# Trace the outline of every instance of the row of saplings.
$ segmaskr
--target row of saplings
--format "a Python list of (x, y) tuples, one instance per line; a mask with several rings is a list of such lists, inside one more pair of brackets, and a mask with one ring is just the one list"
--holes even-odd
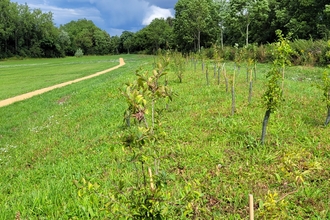
[[(155, 105), (160, 100), (167, 102), (172, 100), (173, 94), (167, 83), (166, 71), (169, 66), (171, 60), (173, 70), (181, 83), (189, 58), (184, 58), (180, 53), (164, 54), (160, 54), (154, 59), (154, 69), (151, 74), (140, 70), (136, 71), (136, 80), (130, 83), (125, 84), (122, 94), (126, 99), (128, 106), (125, 112), (124, 117), (126, 128), (123, 137), (124, 144), (129, 148), (132, 156), (131, 160), (135, 167), (137, 179), (136, 186), (129, 193), (129, 199), (125, 201), (113, 201), (113, 204), (117, 203), (126, 204), (129, 209), (125, 214), (117, 210), (118, 215), (126, 215), (135, 218), (166, 219), (168, 210), (166, 201), (170, 199), (168, 194), (162, 189), (166, 181), (162, 183), (159, 173), (159, 155), (157, 155), (157, 144), (164, 134), (158, 124), (157, 116), (161, 113), (156, 114)], [(289, 64), (289, 57), (292, 52), (288, 40), (279, 32), (277, 33), (279, 40), (276, 45), (274, 53), (274, 59), (271, 70), (267, 74), (268, 81), (266, 90), (264, 94), (264, 103), (266, 110), (262, 126), (261, 144), (264, 144), (265, 140), (267, 124), (270, 116), (279, 106), (282, 100), (285, 66)], [(190, 204), (201, 202), (201, 198), (197, 196), (193, 197), (187, 195), (182, 197), (187, 200), (176, 206), (176, 211), (185, 217), (196, 214), (194, 208)], [(327, 125), (330, 120), (330, 80), (327, 73), (324, 73), (322, 83), (319, 87), (323, 90), (328, 112), (325, 124)], [(254, 75), (256, 78), (256, 69), (255, 60), (252, 56), (246, 59), (248, 64), (247, 73), (247, 80), (250, 84), (249, 93), (249, 103), (251, 99), (253, 75), (252, 73), (254, 68)], [(237, 48), (236, 68), (233, 75), (231, 88), (232, 98), (232, 115), (235, 111), (235, 77), (236, 71), (239, 71), (239, 63), (242, 56), (241, 51)], [(220, 59), (215, 59), (214, 68), (214, 76), (218, 75), (218, 85), (220, 82), (220, 73), (224, 76), (227, 91), (229, 86), (225, 68), (225, 64), (221, 64)], [(205, 66), (203, 60), (202, 65), (203, 72), (205, 68), (207, 84), (209, 83), (209, 69), (208, 65)], [(190, 57), (196, 71), (197, 57)], [(149, 164), (154, 164), (154, 174)], [(192, 193), (189, 190), (182, 193)]]

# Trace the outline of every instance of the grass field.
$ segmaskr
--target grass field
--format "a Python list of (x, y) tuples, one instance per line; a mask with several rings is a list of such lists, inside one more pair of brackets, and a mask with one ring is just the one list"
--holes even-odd
[(108, 69), (119, 64), (119, 56), (86, 56), (80, 58), (72, 57), (53, 59), (38, 59), (16, 60), (0, 61), (0, 100), (12, 97), (21, 94), (57, 84), (89, 75), (102, 70)]
[[(162, 111), (160, 120), (164, 136), (156, 145), (150, 145), (149, 156), (144, 164), (156, 173), (155, 161), (159, 162), (159, 171), (155, 178), (162, 187), (157, 193), (160, 199), (154, 208), (160, 210), (165, 219), (248, 219), (248, 194), (254, 194), (256, 219), (330, 219), (330, 143), (329, 128), (323, 126), (326, 114), (326, 107), (322, 100), (322, 93), (314, 85), (320, 79), (323, 69), (306, 67), (287, 67), (284, 94), (285, 100), (281, 108), (270, 119), (265, 146), (258, 145), (261, 132), (261, 125), (265, 110), (261, 103), (261, 97), (265, 89), (265, 76), (271, 65), (258, 63), (258, 78), (254, 85), (252, 103), (248, 105), (248, 87), (244, 70), (238, 76), (236, 82), (236, 114), (231, 116), (231, 92), (226, 92), (223, 77), (220, 86), (210, 73), (210, 85), (206, 85), (205, 75), (201, 73), (200, 63), (196, 72), (189, 62), (181, 84), (171, 70), (168, 75), (168, 84), (176, 94), (166, 111)], [(129, 55), (123, 57), (127, 65), (107, 74), (46, 93), (0, 109), (0, 219), (14, 219), (17, 214), (23, 219), (134, 219), (135, 204), (140, 204), (145, 195), (136, 186), (141, 181), (134, 158), (134, 153), (122, 144), (122, 136), (125, 132), (123, 125), (123, 112), (128, 107), (119, 89), (125, 83), (135, 79), (134, 71), (140, 67), (151, 70), (154, 57)], [(40, 71), (39, 60), (29, 60), (30, 72)], [(67, 62), (65, 58), (60, 60), (41, 60), (46, 63)], [(227, 63), (228, 75), (232, 74), (233, 64)], [(21, 81), (7, 78), (8, 81), (20, 81), (19, 87), (29, 87)], [(105, 60), (118, 60), (118, 57), (104, 57)], [(158, 101), (157, 108), (165, 106), (164, 102)], [(17, 65), (25, 65), (25, 61), (15, 61)], [(12, 73), (23, 67), (11, 67)], [(47, 86), (45, 77), (39, 86)], [(97, 65), (91, 62), (97, 72)]]

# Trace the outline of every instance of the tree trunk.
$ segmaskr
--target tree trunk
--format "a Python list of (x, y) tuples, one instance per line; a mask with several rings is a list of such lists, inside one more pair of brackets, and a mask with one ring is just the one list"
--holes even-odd
[(253, 83), (251, 79), (249, 86), (249, 96), (248, 101), (250, 105), (251, 103), (252, 95), (252, 91)]
[(218, 72), (218, 85), (220, 85), (220, 67), (219, 65)]
[(196, 72), (197, 59), (195, 60), (194, 61), (194, 72)]
[(223, 74), (225, 79), (226, 91), (227, 93), (228, 91), (228, 78), (226, 72), (226, 70), (223, 64)]
[(325, 126), (327, 126), (330, 121), (330, 106), (328, 106), (328, 112), (327, 117), (325, 122)]
[(130, 127), (131, 124), (130, 119), (131, 115), (130, 110), (127, 110), (125, 113), (125, 120), (127, 127)]
[(194, 51), (195, 53), (198, 52), (198, 48), (197, 41), (198, 35), (197, 37), (196, 33), (194, 33), (194, 41), (193, 39), (194, 47)]
[(221, 33), (220, 31), (221, 39), (221, 49), (223, 50), (224, 49), (223, 36), (223, 29), (221, 26)]
[(282, 92), (282, 96), (284, 92), (284, 84), (285, 70), (285, 66), (283, 63), (282, 68), (282, 87), (281, 85)]
[(15, 30), (15, 54), (18, 54), (18, 43), (17, 30)]
[(232, 112), (231, 110), (232, 115), (234, 115), (236, 110), (235, 97), (235, 88), (233, 83), (231, 90), (232, 98)]
[(214, 64), (214, 79), (216, 77), (217, 71), (217, 67), (215, 63)]
[(155, 111), (154, 108), (154, 104), (155, 102), (153, 98), (152, 101), (152, 133), (153, 133), (155, 121), (155, 119), (154, 116), (155, 118), (154, 111)]
[(257, 78), (257, 68), (256, 70), (257, 66), (256, 68), (256, 63), (254, 63), (254, 78), (256, 82)]
[(198, 34), (198, 51), (200, 52), (201, 51), (200, 40), (201, 31), (199, 29)]
[(249, 22), (246, 27), (246, 46), (248, 46), (249, 42)]
[(233, 78), (232, 83), (231, 94), (232, 92), (232, 115), (234, 115), (236, 110), (236, 106), (235, 93), (235, 79), (236, 71), (234, 70)]
[(207, 87), (209, 84), (209, 79), (208, 70), (208, 66), (206, 69), (206, 75)]
[(253, 80), (252, 69), (248, 70), (251, 72), (249, 73), (250, 77), (249, 90), (249, 96), (248, 100), (249, 104), (251, 104), (252, 94), (253, 84)]
[(268, 122), (271, 112), (269, 109), (268, 109), (265, 114), (262, 127), (261, 143), (263, 145), (265, 140), (266, 132), (266, 130)]
[(249, 82), (249, 67), (247, 67), (246, 74), (246, 82)]

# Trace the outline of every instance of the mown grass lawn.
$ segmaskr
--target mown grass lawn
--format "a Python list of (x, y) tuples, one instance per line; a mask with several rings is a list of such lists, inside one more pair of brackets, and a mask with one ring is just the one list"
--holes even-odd
[[(323, 69), (319, 68), (287, 67), (284, 93), (285, 101), (277, 113), (271, 115), (265, 146), (258, 145), (261, 132), (261, 124), (265, 110), (261, 103), (266, 81), (265, 76), (270, 66), (266, 64), (258, 64), (258, 78), (254, 85), (252, 103), (248, 105), (248, 85), (243, 67), (236, 80), (236, 114), (231, 116), (231, 92), (226, 92), (223, 77), (217, 86), (217, 79), (210, 73), (210, 85), (206, 86), (206, 80), (199, 63), (196, 73), (189, 61), (182, 84), (170, 70), (168, 81), (176, 96), (159, 118), (164, 135), (157, 145), (151, 145), (146, 163), (156, 173), (155, 161), (159, 161), (159, 170), (156, 179), (163, 184), (160, 191), (161, 199), (159, 208), (167, 219), (248, 219), (248, 194), (254, 194), (257, 219), (330, 219), (330, 167), (330, 145), (329, 128), (323, 126), (326, 114), (326, 107), (322, 100), (322, 94), (314, 85), (320, 79)], [(154, 57), (132, 55), (124, 56), (125, 66), (101, 76), (58, 89), (0, 109), (0, 216), (4, 219), (13, 219), (18, 212), (22, 219), (111, 219), (132, 218), (133, 203), (139, 199), (131, 196), (138, 182), (144, 182), (138, 174), (133, 152), (123, 146), (121, 137), (124, 133), (123, 114), (127, 106), (119, 89), (125, 83), (135, 79), (135, 70), (140, 67), (151, 70)], [(229, 77), (233, 71), (233, 64), (227, 63), (227, 70)], [(160, 109), (166, 105), (161, 101), (155, 104)]]
[(53, 59), (37, 59), (15, 60), (0, 61), (0, 100), (8, 98), (28, 92), (43, 88), (89, 75), (102, 70), (108, 69), (119, 64), (119, 56), (85, 56), (80, 58), (72, 57)]

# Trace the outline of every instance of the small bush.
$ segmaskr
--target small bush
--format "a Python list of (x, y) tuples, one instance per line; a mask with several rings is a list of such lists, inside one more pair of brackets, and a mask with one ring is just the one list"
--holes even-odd
[(324, 65), (328, 64), (329, 60), (326, 56), (326, 52), (329, 50), (329, 46), (328, 46), (326, 41), (322, 40), (315, 41), (311, 40), (306, 40), (298, 39), (290, 43), (290, 46), (294, 49), (294, 53), (291, 57), (291, 62), (295, 65), (313, 66), (318, 65), (324, 66)]
[(78, 48), (75, 53), (75, 57), (82, 57), (84, 54), (81, 48)]
[(207, 48), (203, 50), (203, 52), (206, 58), (207, 57), (209, 59), (214, 59), (215, 58), (214, 55), (214, 48), (210, 47), (212, 48)]
[(227, 46), (222, 49), (220, 53), (221, 53), (221, 58), (223, 58), (225, 60), (233, 61), (235, 57), (235, 48), (233, 47)]
[(262, 43), (257, 49), (256, 53), (256, 57), (258, 61), (259, 62), (264, 63), (272, 61), (273, 57), (272, 59), (272, 52), (271, 52), (273, 49), (273, 45), (271, 44), (263, 45)]

